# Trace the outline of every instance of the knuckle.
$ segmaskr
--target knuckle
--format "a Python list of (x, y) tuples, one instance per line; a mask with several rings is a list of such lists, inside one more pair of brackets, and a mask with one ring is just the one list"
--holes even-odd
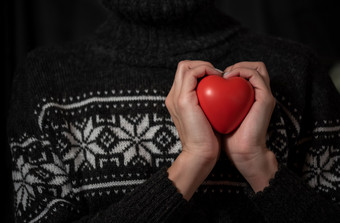
[(234, 64), (230, 66), (230, 70), (232, 70), (236, 69), (240, 67), (240, 65), (241, 64), (237, 63), (235, 64)]
[(231, 67), (230, 65), (229, 71), (236, 71), (240, 69), (241, 68), (234, 65), (232, 65)]
[(266, 99), (267, 104), (268, 102), (268, 106), (273, 107), (275, 107), (276, 103), (276, 101), (274, 97), (272, 97), (274, 96), (270, 94), (270, 93), (269, 91), (268, 96)]
[(190, 60), (183, 60), (179, 62), (177, 67), (180, 68), (182, 68), (188, 65), (189, 61)]
[(259, 61), (257, 62), (258, 66), (263, 67), (265, 67), (265, 63), (263, 61)]
[(214, 67), (212, 63), (205, 61), (204, 62), (205, 65), (210, 67)]
[(267, 69), (265, 63), (262, 61), (258, 61), (257, 64), (258, 70), (261, 71), (263, 71), (266, 75), (267, 73)]
[(168, 95), (166, 99), (165, 100), (165, 104), (167, 108), (169, 111), (174, 109), (174, 104), (171, 96)]
[(236, 68), (246, 67), (245, 66), (250, 62), (246, 61), (240, 61), (242, 62), (238, 62), (231, 66), (235, 69)]
[(170, 104), (170, 100), (169, 95), (167, 98), (166, 96), (165, 103), (166, 106), (169, 110)]
[(188, 104), (186, 98), (184, 97), (179, 97), (177, 103), (178, 108), (181, 110), (185, 109), (185, 108), (187, 105)]

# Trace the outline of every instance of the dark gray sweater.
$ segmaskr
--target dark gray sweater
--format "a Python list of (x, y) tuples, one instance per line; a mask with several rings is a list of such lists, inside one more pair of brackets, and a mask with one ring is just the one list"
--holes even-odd
[[(14, 81), (12, 101), (8, 123), (9, 143), (12, 151), (16, 220), (22, 222), (261, 222), (340, 222), (340, 97), (315, 55), (306, 47), (285, 40), (253, 34), (249, 32), (232, 19), (219, 13), (208, 0), (169, 0), (146, 1), (128, 0), (106, 0), (105, 4), (112, 12), (106, 22), (91, 36), (80, 41), (53, 47), (37, 49), (30, 53), (23, 67), (19, 69)], [(185, 201), (168, 178), (166, 170), (181, 151), (181, 144), (175, 127), (165, 106), (164, 101), (171, 87), (178, 62), (185, 59), (209, 61), (221, 69), (240, 61), (263, 61), (267, 66), (271, 80), (271, 87), (277, 103), (267, 135), (267, 145), (276, 155), (281, 168), (265, 191), (254, 194), (248, 184), (223, 153), (214, 169), (189, 202)]]

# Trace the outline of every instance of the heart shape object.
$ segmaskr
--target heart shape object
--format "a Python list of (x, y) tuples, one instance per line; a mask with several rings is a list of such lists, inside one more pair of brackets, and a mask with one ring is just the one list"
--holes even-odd
[(251, 84), (246, 79), (239, 77), (233, 77), (226, 79), (222, 77), (214, 75), (210, 75), (202, 79), (199, 83), (196, 90), (199, 102), (202, 109), (213, 128), (220, 133), (227, 134), (236, 129), (241, 123), (250, 109), (254, 101), (254, 90)]

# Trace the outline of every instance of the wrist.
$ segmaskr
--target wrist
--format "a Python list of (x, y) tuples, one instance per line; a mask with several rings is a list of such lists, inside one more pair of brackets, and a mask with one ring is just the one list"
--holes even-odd
[(216, 163), (217, 159), (215, 160), (208, 160), (194, 154), (190, 154), (190, 153), (183, 151), (176, 159), (168, 170), (168, 174), (169, 174), (168, 178), (173, 182), (177, 189), (179, 193), (181, 193), (186, 200), (189, 201), (193, 194), (206, 178), (209, 174)]
[(278, 169), (278, 164), (275, 156), (273, 152), (267, 149), (266, 149), (263, 155), (258, 157), (258, 159), (255, 159), (249, 166), (247, 170), (252, 171), (247, 174), (244, 174), (245, 179), (246, 179), (254, 191), (255, 193), (261, 191), (266, 187), (270, 185), (269, 184), (270, 180), (274, 178), (276, 173)]

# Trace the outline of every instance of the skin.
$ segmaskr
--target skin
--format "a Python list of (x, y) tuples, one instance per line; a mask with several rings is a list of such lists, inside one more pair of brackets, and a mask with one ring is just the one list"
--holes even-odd
[[(179, 62), (172, 87), (165, 101), (166, 106), (171, 116), (178, 131), (182, 146), (182, 151), (172, 165), (168, 170), (169, 178), (186, 200), (189, 200), (200, 185), (207, 177), (215, 165), (219, 157), (220, 152), (224, 151), (236, 167), (249, 183), (255, 192), (261, 191), (269, 184), (269, 180), (273, 178), (278, 168), (277, 161), (273, 153), (266, 148), (265, 139), (268, 126), (275, 104), (275, 100), (271, 93), (268, 73), (265, 65), (261, 62), (241, 62), (225, 68), (224, 74), (215, 68), (211, 63), (203, 61), (187, 61)], [(255, 92), (255, 102), (246, 117), (237, 130), (230, 134), (226, 135), (220, 135), (214, 131), (199, 105), (195, 89), (197, 84), (197, 79), (205, 75), (217, 75), (226, 78), (234, 76), (240, 76), (247, 79), (253, 85)]]

